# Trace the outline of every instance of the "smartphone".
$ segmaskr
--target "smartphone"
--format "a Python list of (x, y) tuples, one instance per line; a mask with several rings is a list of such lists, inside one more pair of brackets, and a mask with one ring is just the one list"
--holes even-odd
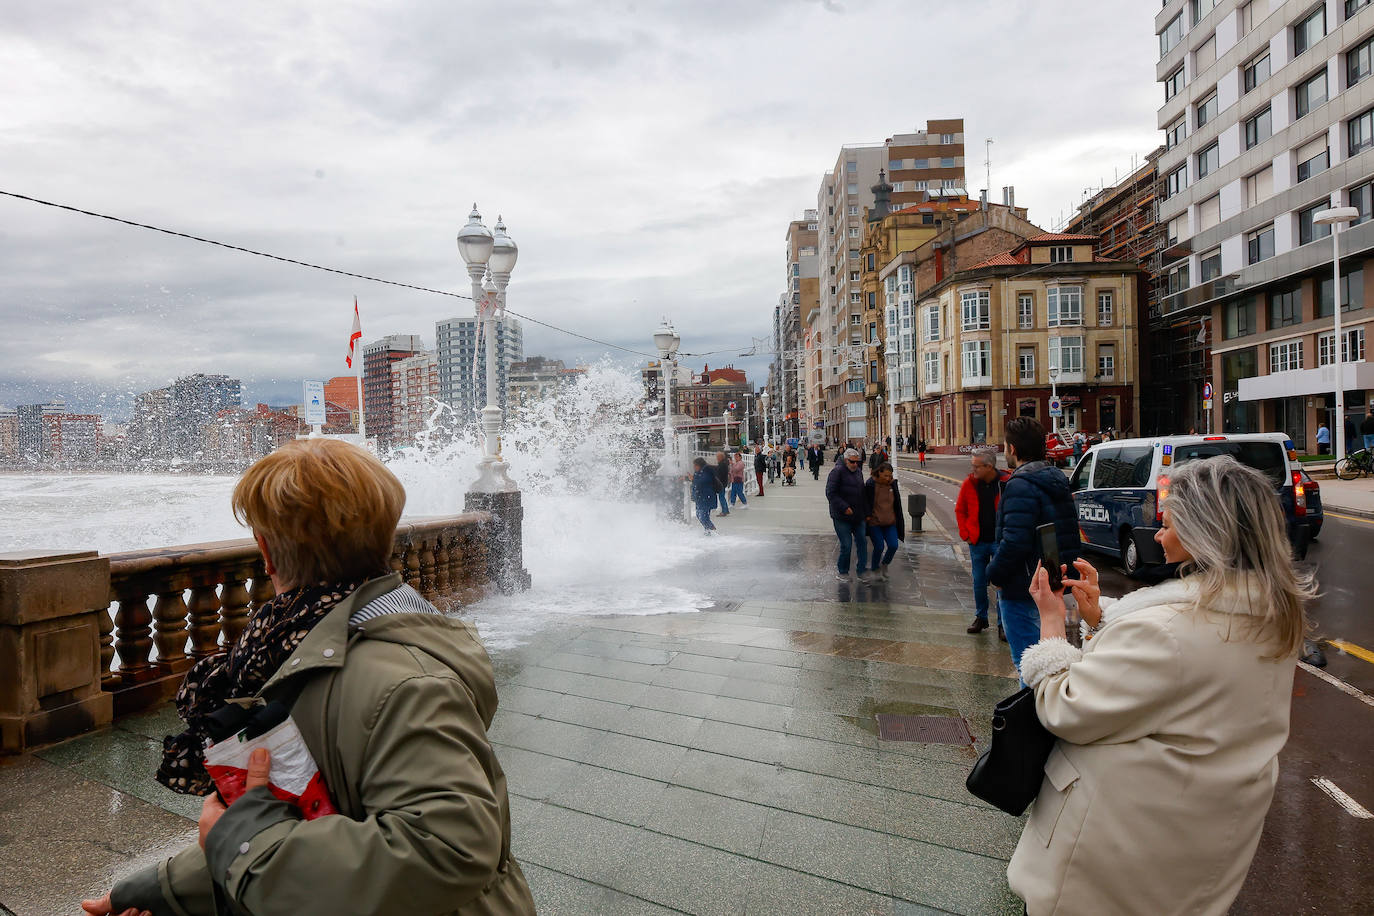
[(1047, 523), (1036, 527), (1039, 539), (1042, 562), (1048, 573), (1050, 588), (1056, 592), (1061, 591), (1063, 587), (1063, 576), (1057, 538), (1056, 529), (1054, 523)]

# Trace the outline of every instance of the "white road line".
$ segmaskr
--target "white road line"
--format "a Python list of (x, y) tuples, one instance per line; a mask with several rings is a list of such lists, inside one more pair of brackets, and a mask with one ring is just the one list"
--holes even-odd
[(1298, 666), (1310, 674), (1328, 683), (1344, 693), (1359, 700), (1367, 705), (1374, 707), (1374, 698), (1355, 687), (1305, 662), (1299, 661)]
[(1369, 819), (1374, 818), (1374, 814), (1357, 802), (1338, 787), (1329, 779), (1322, 777), (1313, 777), (1310, 781), (1354, 817), (1362, 819)]

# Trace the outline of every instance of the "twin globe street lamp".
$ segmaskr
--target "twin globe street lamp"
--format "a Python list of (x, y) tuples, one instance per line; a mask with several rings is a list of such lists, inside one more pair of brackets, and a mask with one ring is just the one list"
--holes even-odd
[(1335, 385), (1335, 408), (1334, 431), (1336, 447), (1334, 457), (1337, 463), (1346, 457), (1345, 425), (1343, 362), (1341, 280), (1339, 261), (1339, 245), (1338, 236), (1342, 226), (1346, 226), (1359, 218), (1359, 210), (1353, 207), (1334, 207), (1315, 212), (1313, 220), (1315, 224), (1330, 225), (1333, 244), (1333, 358)]
[(664, 413), (664, 453), (661, 469), (663, 475), (676, 474), (676, 453), (672, 415), (671, 382), (676, 370), (676, 361), (675, 356), (680, 346), (681, 338), (666, 318), (654, 335), (654, 344), (660, 355), (661, 360), (660, 364), (663, 381)]

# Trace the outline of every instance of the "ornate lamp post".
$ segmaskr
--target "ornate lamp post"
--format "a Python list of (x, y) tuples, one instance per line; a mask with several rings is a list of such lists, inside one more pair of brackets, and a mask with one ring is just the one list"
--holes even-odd
[[(1060, 369), (1056, 366), (1050, 366), (1048, 370), (1048, 374), (1051, 381), (1052, 388), (1051, 401), (1057, 401), (1057, 379), (1060, 373)], [(1052, 431), (1057, 434), (1059, 426), (1059, 417), (1056, 415), (1052, 415)]]
[(731, 442), (730, 435), (730, 424), (732, 417), (731, 411), (727, 408), (723, 411), (724, 429), (725, 427), (724, 438), (724, 442), (722, 448), (728, 451)]
[(769, 408), (771, 397), (766, 388), (762, 390), (760, 397), (764, 422), (764, 443), (771, 443), (770, 427), (771, 415)]
[(1341, 295), (1338, 236), (1342, 226), (1350, 223), (1359, 218), (1359, 210), (1353, 207), (1338, 207), (1321, 210), (1314, 214), (1314, 223), (1331, 226), (1333, 245), (1333, 331), (1333, 359), (1335, 383), (1335, 417), (1334, 422), (1335, 460), (1339, 462), (1346, 457), (1344, 392), (1345, 386), (1343, 377)]
[(664, 455), (661, 471), (665, 474), (676, 473), (676, 455), (672, 417), (672, 407), (671, 386), (676, 367), (675, 355), (679, 348), (681, 339), (670, 323), (665, 319), (663, 324), (654, 334), (654, 343), (660, 354), (663, 383), (664, 413)]
[(482, 224), (475, 203), (467, 223), (458, 234), (457, 243), (472, 283), (474, 303), (485, 340), (484, 348), (486, 405), (480, 413), (483, 438), (483, 455), (477, 466), (478, 476), (466, 495), (466, 509), (489, 511), (493, 518), (493, 537), (489, 547), (490, 569), (499, 586), (506, 591), (529, 587), (529, 574), (522, 567), (521, 523), (523, 512), (519, 490), (507, 474), (507, 467), (500, 454), (501, 409), (499, 403), (498, 327), (503, 325), (507, 286), (518, 257), (518, 247), (508, 235), (500, 216), (493, 232)]

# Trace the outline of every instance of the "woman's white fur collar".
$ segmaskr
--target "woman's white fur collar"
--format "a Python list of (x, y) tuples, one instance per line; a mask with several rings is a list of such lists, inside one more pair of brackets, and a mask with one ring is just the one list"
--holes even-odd
[(1021, 658), (1020, 675), (1023, 682), (1034, 689), (1045, 677), (1067, 670), (1071, 664), (1081, 660), (1083, 653), (1080, 649), (1071, 645), (1063, 637), (1054, 637), (1041, 640), (1024, 651)]

